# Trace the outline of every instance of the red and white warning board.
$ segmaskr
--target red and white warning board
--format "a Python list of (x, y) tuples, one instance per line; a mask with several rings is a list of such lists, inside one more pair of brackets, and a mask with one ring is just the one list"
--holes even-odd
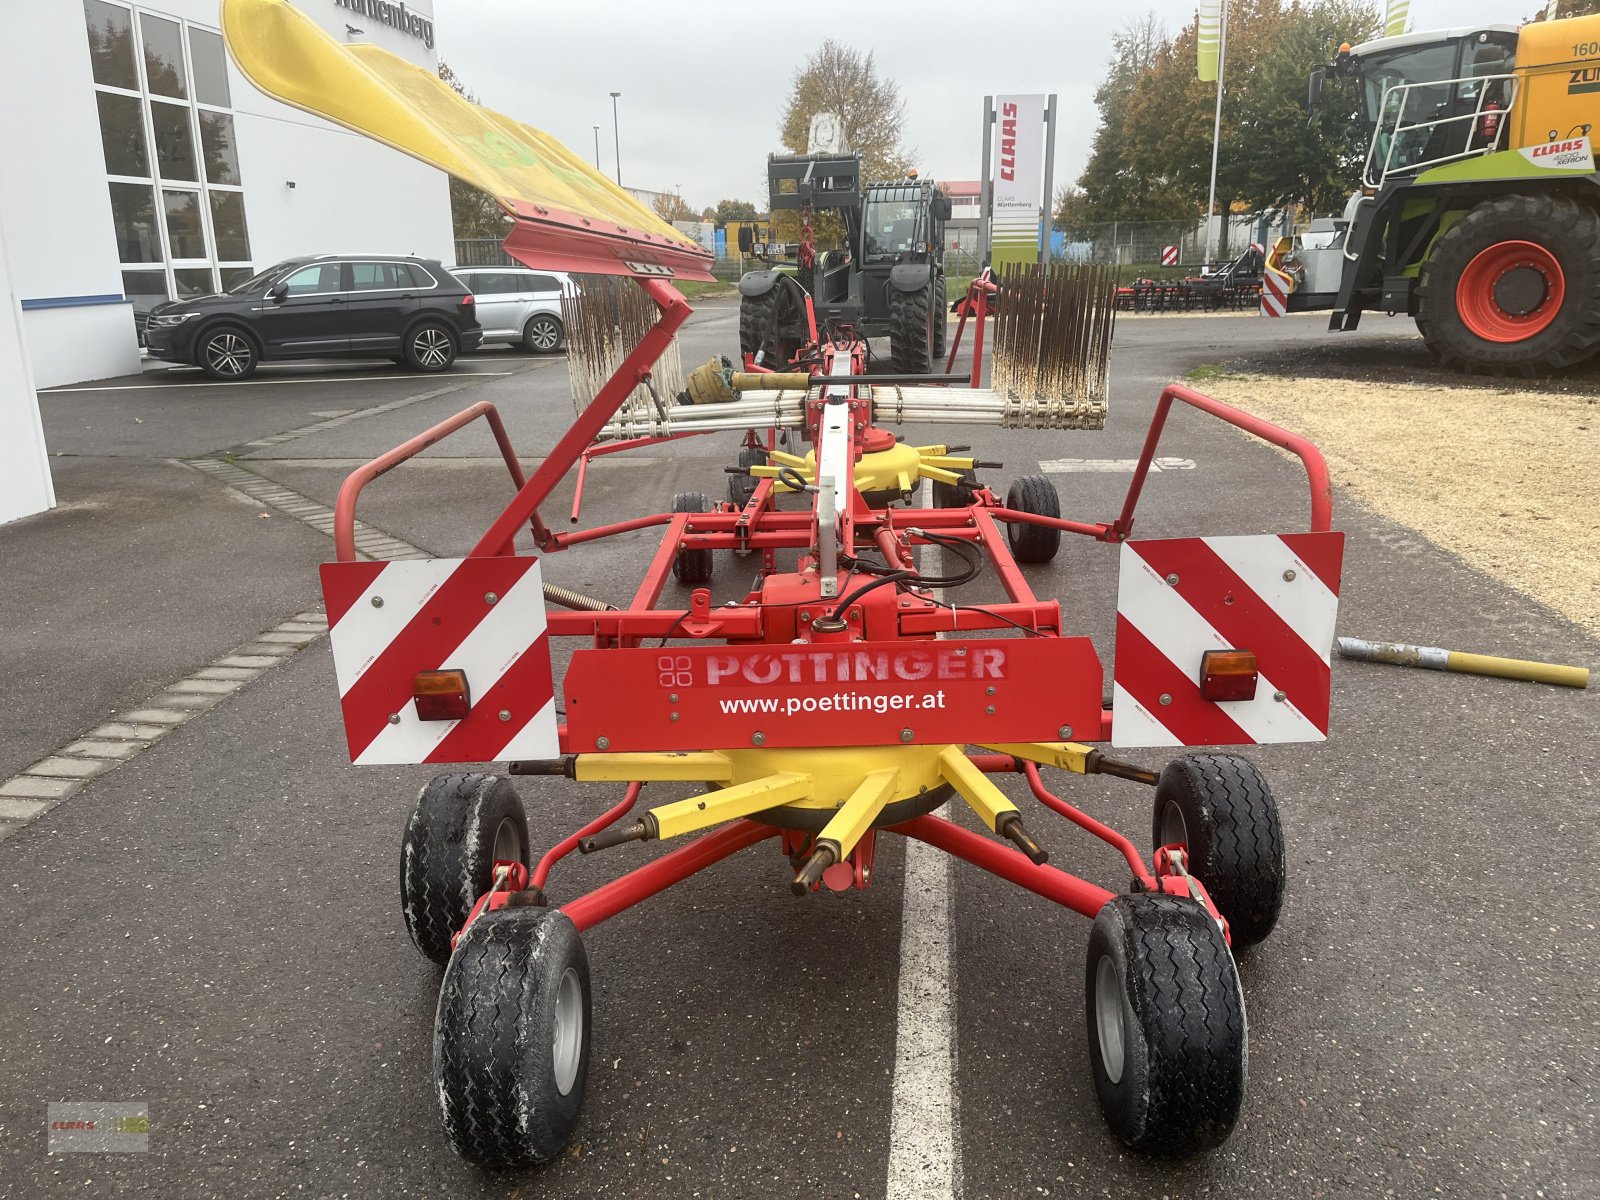
[(1176, 245), (1170, 245), (1162, 247), (1160, 260), (1163, 267), (1174, 267), (1179, 265), (1179, 258), (1180, 248)]
[[(1115, 650), (1112, 740), (1114, 746), (1220, 745), (1320, 741), (1328, 736), (1330, 700), (1330, 660), (1336, 620), (1344, 534), (1333, 532), (1130, 541), (1122, 546)], [(1201, 695), (1201, 659), (1208, 650), (1249, 650), (1257, 656), (1258, 678), (1254, 699), (1214, 702)]]
[[(537, 558), (517, 557), (323, 563), (321, 574), (342, 709), (351, 758), (357, 765), (474, 762), (556, 757), (559, 751), (551, 662), (541, 575)], [(464, 720), (420, 720), (412, 685), (419, 671), (458, 670), (465, 674), (470, 710)]]
[(1260, 301), (1260, 314), (1269, 317), (1282, 317), (1286, 315), (1291, 282), (1288, 276), (1269, 266), (1263, 273)]

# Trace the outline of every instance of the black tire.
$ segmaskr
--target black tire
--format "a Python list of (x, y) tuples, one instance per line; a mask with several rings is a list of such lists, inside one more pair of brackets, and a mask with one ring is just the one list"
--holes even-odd
[(226, 381), (242, 380), (251, 376), (259, 364), (260, 356), (253, 338), (241, 327), (233, 325), (218, 325), (207, 329), (197, 341), (195, 350), (196, 364), (210, 379)]
[(925, 374), (933, 371), (933, 289), (931, 283), (918, 291), (907, 293), (890, 288), (889, 307), (892, 364), (895, 372), (903, 374)]
[[(1600, 212), (1568, 197), (1549, 193), (1504, 195), (1479, 204), (1444, 232), (1421, 268), (1417, 288), (1417, 326), (1430, 350), (1446, 365), (1465, 371), (1536, 376), (1568, 368), (1592, 357), (1600, 348)], [(1463, 289), (1473, 286), (1468, 268), (1482, 252), (1505, 242), (1532, 242), (1552, 255), (1564, 279), (1564, 297), (1548, 326), (1521, 341), (1497, 342), (1474, 332), (1460, 310)], [(1547, 284), (1525, 266), (1499, 276), (1510, 285), (1516, 277), (1535, 290), (1540, 305), (1548, 300)]]
[(1252, 761), (1231, 754), (1190, 754), (1169, 761), (1158, 780), (1153, 807), (1152, 834), (1156, 847), (1181, 841), (1188, 846), (1187, 869), (1200, 880), (1229, 924), (1234, 947), (1242, 948), (1264, 940), (1277, 923), (1286, 886), (1286, 855), (1278, 808), (1270, 787)]
[[(714, 564), (713, 551), (706, 549), (680, 550), (673, 564), (674, 576), (680, 583), (693, 586), (707, 583), (712, 579)], [(681, 493), (673, 496), (671, 512), (676, 513), (704, 513), (711, 510), (710, 500), (702, 493)]]
[(529, 864), (530, 837), (523, 803), (509, 779), (480, 772), (437, 776), (421, 789), (404, 832), (400, 869), (401, 906), (409, 934), (420, 951), (436, 963), (445, 964), (451, 956), (451, 941), (466, 920), (478, 898), (491, 887), (496, 856)]
[(969, 506), (976, 500), (975, 491), (978, 485), (974, 470), (968, 469), (961, 472), (961, 482), (957, 484), (948, 484), (938, 480), (932, 481), (932, 501), (935, 508), (964, 508)]
[(941, 275), (936, 282), (935, 301), (932, 312), (933, 316), (933, 340), (932, 349), (934, 358), (938, 361), (938, 368), (942, 370), (942, 362), (947, 350), (947, 331), (949, 311), (947, 296), (947, 281)]
[(1096, 1093), (1106, 1122), (1117, 1136), (1135, 1150), (1178, 1158), (1219, 1145), (1229, 1137), (1242, 1106), (1247, 1077), (1247, 1031), (1244, 1004), (1236, 967), (1220, 928), (1201, 905), (1185, 898), (1154, 894), (1117, 896), (1100, 910), (1091, 929), (1086, 966), (1086, 1002), (1089, 1054)]
[(592, 1008), (588, 964), (580, 936), (571, 919), (558, 911), (517, 906), (482, 914), (464, 934), (445, 974), (435, 1015), (434, 1073), (442, 1120), (451, 1145), (463, 1158), (484, 1167), (530, 1166), (549, 1161), (565, 1149), (581, 1114), (589, 1057)]
[(438, 321), (422, 321), (410, 328), (405, 334), (402, 349), (405, 364), (409, 370), (426, 373), (433, 373), (446, 370), (454, 363), (458, 350), (456, 337), (445, 323)]
[[(1018, 562), (1033, 564), (1050, 562), (1059, 550), (1061, 531), (1055, 528), (1017, 522), (1010, 522), (1007, 529), (1011, 552)], [(1052, 482), (1045, 475), (1028, 475), (1020, 478), (1013, 483), (1007, 494), (1007, 507), (1014, 510), (1054, 518), (1060, 518), (1059, 496)]]
[[(753, 476), (746, 474), (737, 474), (728, 476), (728, 490), (730, 502), (742, 509), (753, 496), (759, 481)], [(748, 471), (751, 467), (766, 464), (768, 460), (765, 451), (748, 446), (741, 449), (738, 459), (738, 465), (741, 470)]]
[(521, 342), (522, 348), (529, 353), (547, 354), (553, 353), (562, 348), (564, 341), (564, 329), (560, 319), (550, 314), (540, 313), (530, 318), (524, 327)]
[(795, 339), (780, 332), (783, 326), (792, 321), (792, 304), (787, 285), (781, 282), (758, 297), (741, 295), (739, 315), (740, 346), (742, 355), (761, 355), (760, 364), (770, 369), (779, 370), (788, 365), (799, 345)]

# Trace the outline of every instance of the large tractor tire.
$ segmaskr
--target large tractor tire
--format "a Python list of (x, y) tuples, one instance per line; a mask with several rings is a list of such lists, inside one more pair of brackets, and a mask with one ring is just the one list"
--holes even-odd
[(894, 371), (899, 374), (926, 374), (932, 371), (934, 335), (934, 291), (931, 283), (915, 292), (906, 292), (890, 289), (890, 326), (891, 354)]
[(758, 296), (740, 296), (739, 329), (741, 355), (760, 355), (759, 365), (779, 371), (788, 364), (798, 346), (796, 339), (780, 332), (795, 319), (791, 311), (793, 302), (786, 288), (781, 284)]
[(941, 363), (947, 352), (947, 334), (949, 310), (946, 278), (941, 276), (937, 279), (935, 301), (933, 309), (933, 357)]
[(1444, 364), (1464, 371), (1539, 376), (1573, 366), (1600, 352), (1600, 213), (1567, 197), (1548, 193), (1508, 195), (1483, 202), (1451, 226), (1439, 239), (1419, 275), (1417, 326), (1429, 348)]

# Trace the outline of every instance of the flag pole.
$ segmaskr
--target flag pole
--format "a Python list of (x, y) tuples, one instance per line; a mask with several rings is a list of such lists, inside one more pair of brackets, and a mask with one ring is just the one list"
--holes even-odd
[(1220, 35), (1217, 72), (1217, 88), (1214, 125), (1213, 147), (1208, 204), (1205, 265), (1209, 265), (1213, 260), (1214, 237), (1213, 223), (1216, 204), (1216, 185), (1218, 169), (1223, 92), (1223, 83), (1226, 61), (1226, 42), (1228, 19), (1228, 9), (1227, 0), (1222, 0)]

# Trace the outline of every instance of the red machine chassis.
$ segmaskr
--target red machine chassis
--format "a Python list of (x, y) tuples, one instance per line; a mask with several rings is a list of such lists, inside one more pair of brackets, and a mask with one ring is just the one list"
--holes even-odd
[[(591, 639), (595, 648), (627, 648), (674, 636), (747, 645), (789, 640), (765, 604), (754, 602), (713, 608), (701, 590), (687, 610), (657, 607), (676, 559), (683, 550), (759, 551), (770, 574), (777, 550), (813, 551), (817, 543), (817, 513), (779, 511), (773, 506), (774, 480), (761, 479), (747, 504), (702, 514), (658, 513), (582, 530), (552, 531), (539, 510), (574, 465), (579, 466), (579, 491), (571, 516), (577, 521), (584, 470), (590, 457), (695, 434), (596, 445), (596, 437), (664, 351), (691, 311), (687, 302), (665, 279), (637, 279), (662, 315), (530, 477), (526, 479), (494, 405), (478, 403), (368, 463), (346, 479), (336, 503), (334, 537), (338, 561), (355, 562), (354, 524), (357, 499), (366, 484), (480, 417), (488, 421), (516, 491), (467, 557), (514, 556), (516, 535), (526, 527), (543, 554), (645, 528), (663, 527), (663, 537), (632, 600), (620, 610), (548, 612), (550, 636)], [(1310, 484), (1310, 529), (1318, 533), (1331, 528), (1331, 489), (1325, 462), (1314, 445), (1282, 428), (1174, 384), (1163, 390), (1121, 509), (1111, 521), (1089, 522), (1055, 518), (1006, 508), (985, 488), (963, 509), (872, 509), (854, 502), (841, 511), (842, 547), (876, 547), (890, 565), (909, 562), (910, 531), (926, 531), (974, 546), (994, 568), (1007, 600), (977, 607), (949, 607), (923, 597), (900, 602), (893, 624), (873, 636), (926, 640), (941, 633), (1024, 628), (1051, 638), (1062, 635), (1059, 603), (1035, 597), (1011, 553), (1002, 524), (1027, 523), (1117, 544), (1131, 536), (1137, 504), (1172, 405), (1189, 405), (1300, 457)], [(582, 931), (756, 842), (781, 834), (792, 857), (810, 845), (807, 836), (742, 818), (708, 833), (561, 907)], [(949, 822), (923, 816), (886, 827), (888, 832), (913, 837), (1091, 918), (1114, 893)], [(1132, 871), (1137, 889), (1195, 896), (1218, 916), (1200, 885), (1183, 871), (1183, 857), (1160, 850), (1149, 864), (1129, 840), (1047, 791), (1035, 764), (1006, 754), (974, 753), (968, 759), (984, 773), (1022, 772), (1038, 802), (1119, 851)], [(633, 810), (642, 789), (635, 781), (619, 804), (554, 846), (529, 874), (518, 864), (503, 864), (502, 883), (475, 908), (499, 908), (521, 884), (542, 892), (556, 863)], [(987, 301), (994, 285), (981, 279), (970, 292), (946, 367), (951, 369), (970, 313), (975, 320), (973, 386), (978, 385)], [(848, 383), (840, 399), (851, 407), (851, 462), (858, 460), (872, 419), (869, 391)], [(1097, 728), (1080, 730), (1078, 740), (1108, 739), (1112, 713), (1101, 710)], [(1155, 775), (1108, 763), (1103, 769), (1154, 784)], [(868, 831), (853, 858), (870, 862), (875, 834)], [(559, 732), (563, 754), (578, 753), (569, 730), (564, 724)], [(695, 730), (683, 729), (684, 746), (694, 746)], [(856, 871), (856, 885), (865, 886), (867, 872)]]

